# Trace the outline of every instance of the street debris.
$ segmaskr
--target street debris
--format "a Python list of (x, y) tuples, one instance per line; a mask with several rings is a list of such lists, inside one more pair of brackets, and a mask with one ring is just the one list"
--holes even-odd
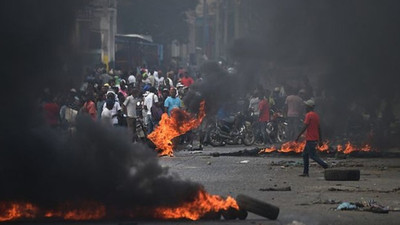
[(340, 201), (339, 201), (331, 199), (323, 200), (320, 199), (313, 202), (309, 203), (305, 203), (295, 204), (297, 205), (304, 206), (318, 204), (339, 204), (342, 202)]
[(303, 166), (303, 162), (301, 161), (285, 160), (281, 160), (276, 162), (274, 161), (272, 161), (271, 164), (273, 166), (279, 166), (290, 167)]
[(190, 154), (198, 154), (203, 153), (203, 151), (190, 151)]
[(259, 191), (291, 191), (291, 187), (290, 186), (286, 186), (286, 187), (270, 188), (260, 188)]
[(290, 223), (286, 225), (307, 225), (303, 223), (295, 220)]
[(372, 200), (368, 200), (370, 201), (365, 201), (361, 203), (357, 202), (356, 203), (346, 202), (341, 203), (336, 209), (339, 210), (351, 210), (366, 211), (376, 213), (380, 213), (385, 214), (389, 213), (390, 209), (390, 207), (389, 206), (385, 206), (378, 204), (376, 201)]
[(389, 193), (396, 192), (400, 191), (400, 187), (392, 189), (393, 190), (381, 190), (369, 189), (351, 188), (347, 187), (339, 188), (335, 187), (331, 187), (327, 190), (330, 191), (334, 191), (351, 192), (368, 192), (385, 193)]
[(244, 160), (240, 161), (240, 164), (246, 164), (250, 161), (248, 160)]
[(340, 204), (337, 208), (337, 210), (356, 210), (358, 208), (355, 204), (348, 202), (344, 202)]

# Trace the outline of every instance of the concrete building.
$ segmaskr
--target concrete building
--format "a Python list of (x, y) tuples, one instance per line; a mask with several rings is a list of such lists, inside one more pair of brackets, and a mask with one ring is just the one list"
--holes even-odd
[(228, 62), (227, 48), (234, 39), (239, 38), (246, 34), (248, 29), (246, 25), (248, 12), (249, 7), (244, 7), (245, 5), (242, 0), (199, 0), (199, 3), (195, 10), (187, 12), (187, 16), (189, 25), (189, 42), (186, 44), (181, 44), (180, 48), (187, 51), (181, 51), (181, 58), (186, 59), (190, 64), (198, 65), (205, 60), (214, 60)]
[(112, 67), (115, 61), (115, 37), (117, 30), (117, 0), (88, 0), (87, 5), (77, 12), (73, 42), (76, 48), (85, 56), (84, 58), (85, 64), (89, 65), (103, 62), (108, 68)]

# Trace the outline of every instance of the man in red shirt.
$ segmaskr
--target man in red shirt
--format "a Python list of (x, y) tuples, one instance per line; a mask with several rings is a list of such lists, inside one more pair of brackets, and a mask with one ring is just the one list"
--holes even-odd
[(268, 95), (266, 94), (268, 91), (265, 93), (261, 91), (259, 95), (260, 102), (258, 103), (259, 115), (259, 121), (261, 132), (263, 139), (264, 144), (271, 144), (272, 142), (269, 136), (266, 131), (267, 123), (269, 122), (270, 118), (269, 110), (270, 110), (268, 98)]
[(183, 84), (186, 87), (190, 87), (194, 82), (194, 80), (190, 77), (186, 71), (185, 70), (184, 75), (181, 79), (182, 86)]
[(306, 131), (306, 144), (302, 154), (303, 156), (304, 169), (302, 174), (299, 176), (309, 176), (309, 157), (315, 161), (325, 169), (329, 166), (316, 155), (316, 149), (318, 142), (321, 146), (322, 142), (320, 124), (319, 118), (318, 114), (313, 111), (315, 106), (314, 100), (308, 100), (305, 102), (306, 108), (306, 114), (304, 122), (304, 127), (296, 139), (296, 143), (302, 134)]

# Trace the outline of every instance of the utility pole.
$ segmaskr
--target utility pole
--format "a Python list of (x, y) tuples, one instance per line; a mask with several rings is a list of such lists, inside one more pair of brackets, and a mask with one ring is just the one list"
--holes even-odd
[(215, 58), (218, 59), (220, 55), (220, 6), (221, 2), (222, 1), (218, 0), (216, 2), (216, 13), (215, 18), (216, 16), (215, 23)]
[(224, 7), (223, 5), (224, 9), (223, 11), (224, 13), (224, 25), (223, 30), (224, 28), (223, 39), (223, 45), (225, 49), (228, 44), (228, 23), (229, 15), (228, 17), (229, 4), (228, 0), (223, 0), (224, 2), (223, 1)]
[(240, 19), (240, 14), (239, 7), (241, 3), (240, 0), (236, 0), (234, 3), (234, 34), (235, 38), (239, 38), (240, 34), (240, 23), (239, 25)]
[(209, 35), (208, 18), (208, 9), (207, 0), (203, 0), (203, 54), (207, 56), (208, 58), (208, 43)]
[(114, 64), (110, 65), (109, 63), (115, 63), (115, 37), (117, 30), (117, 10), (116, 6), (117, 2), (116, 0), (107, 0), (102, 2), (101, 1), (100, 18), (100, 29), (102, 42), (101, 51), (101, 58), (103, 63), (106, 64), (107, 70), (109, 70), (110, 66), (114, 67)]

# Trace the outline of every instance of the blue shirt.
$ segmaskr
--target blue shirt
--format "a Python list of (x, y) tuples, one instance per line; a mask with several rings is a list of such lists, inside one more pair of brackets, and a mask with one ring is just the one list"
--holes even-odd
[(169, 98), (168, 96), (164, 103), (164, 107), (168, 107), (168, 114), (169, 116), (172, 109), (181, 107), (181, 99), (180, 101), (179, 97), (173, 98), (169, 96)]

